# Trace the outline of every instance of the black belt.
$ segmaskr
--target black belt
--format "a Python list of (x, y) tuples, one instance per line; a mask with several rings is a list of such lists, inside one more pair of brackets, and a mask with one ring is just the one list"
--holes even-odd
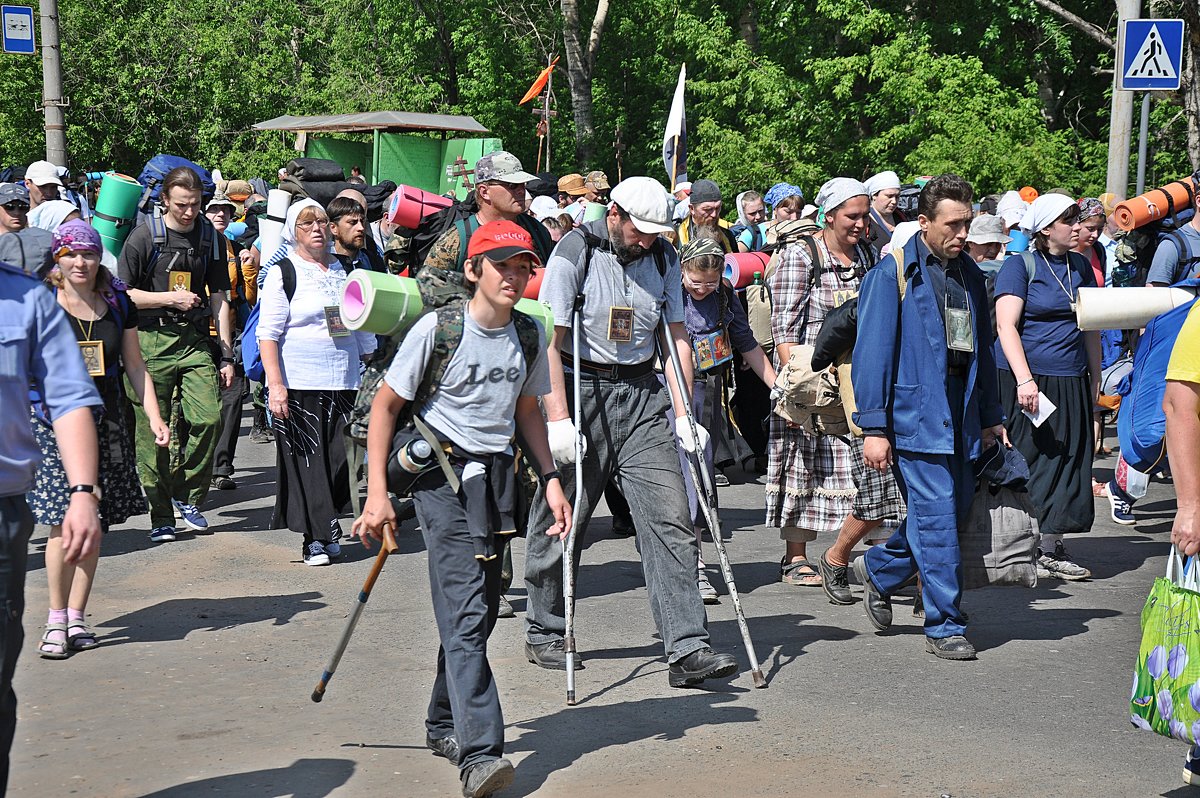
[(581, 373), (613, 380), (631, 380), (646, 376), (654, 372), (654, 359), (652, 358), (638, 364), (629, 365), (623, 364), (605, 364), (597, 363), (580, 358), (579, 365)]
[(185, 327), (185, 326), (200, 325), (203, 320), (184, 317), (154, 316), (139, 316), (139, 329), (152, 328)]

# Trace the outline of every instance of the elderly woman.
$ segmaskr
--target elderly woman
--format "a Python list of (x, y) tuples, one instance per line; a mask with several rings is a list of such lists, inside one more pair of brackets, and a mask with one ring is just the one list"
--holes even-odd
[(867, 242), (877, 250), (881, 249), (890, 240), (897, 225), (906, 221), (906, 217), (896, 209), (901, 187), (901, 183), (896, 172), (888, 170), (871, 176), (865, 183), (871, 201), (869, 229), (867, 235)]
[(329, 249), (330, 222), (321, 205), (306, 199), (289, 207), (284, 234), (288, 257), (270, 266), (259, 295), (260, 313), (257, 331), (277, 449), (277, 490), (271, 528), (286, 527), (303, 535), (302, 553), (305, 565), (327, 565), (341, 553), (339, 516), (349, 504), (351, 487), (343, 434), (360, 382), (360, 363), (376, 350), (376, 336), (347, 329), (340, 318), (340, 304), (347, 273)]
[(1031, 252), (1010, 256), (999, 270), (995, 284), (997, 333), (996, 354), (1002, 400), (1005, 404), (1009, 438), (1030, 465), (1029, 491), (1038, 512), (1041, 536), (1038, 564), (1040, 576), (1076, 580), (1088, 579), (1090, 572), (1072, 561), (1064, 548), (1063, 535), (1090, 531), (1094, 518), (1094, 501), (1091, 486), (1093, 447), (1093, 409), (1098, 399), (1101, 354), (1099, 332), (1081, 332), (1074, 321), (1079, 288), (1096, 286), (1095, 272), (1086, 258), (1076, 253), (1080, 228), (1080, 208), (1071, 197), (1051, 193), (1038, 197), (1029, 208), (1020, 226), (1032, 239)]
[[(130, 428), (127, 424), (127, 401), (121, 375), (126, 375), (161, 447), (168, 444), (169, 432), (162, 419), (152, 379), (148, 375), (139, 344), (137, 311), (121, 283), (100, 265), (101, 239), (91, 225), (75, 220), (56, 225), (52, 246), (56, 265), (47, 277), (80, 342), (80, 351), (104, 404), (96, 420), (99, 445), (100, 505), (103, 530), (147, 511), (136, 469), (136, 456)], [(61, 544), (62, 524), (70, 499), (68, 482), (51, 425), (35, 405), (32, 425), (43, 455), (29, 503), (37, 521), (50, 527), (45, 553), (50, 609), (38, 654), (47, 659), (65, 659), (71, 652), (94, 648), (100, 643), (84, 618), (98, 563), (99, 551), (74, 565), (66, 564)]]
[[(847, 178), (835, 178), (823, 185), (816, 199), (825, 212), (825, 227), (814, 236), (817, 249), (814, 253), (803, 240), (788, 246), (781, 253), (778, 267), (769, 284), (773, 300), (772, 328), (776, 346), (776, 372), (788, 362), (793, 346), (813, 343), (827, 313), (857, 293), (862, 277), (875, 259), (864, 239), (870, 206), (867, 189), (861, 182)], [(840, 438), (793, 426), (774, 413), (770, 420), (766, 525), (780, 528), (781, 539), (785, 541), (785, 555), (781, 563), (781, 580), (792, 585), (819, 587), (823, 582), (816, 566), (807, 559), (807, 544), (821, 533), (837, 533), (852, 508), (856, 493), (851, 446)]]

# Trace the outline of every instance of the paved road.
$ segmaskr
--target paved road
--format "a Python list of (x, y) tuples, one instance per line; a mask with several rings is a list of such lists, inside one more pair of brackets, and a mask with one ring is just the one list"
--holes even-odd
[[(982, 653), (976, 663), (944, 663), (927, 654), (907, 599), (898, 600), (896, 627), (876, 635), (860, 608), (830, 606), (819, 589), (789, 587), (775, 580), (782, 543), (761, 525), (762, 486), (737, 484), (722, 490), (723, 519), (751, 627), (771, 687), (755, 691), (748, 674), (710, 690), (671, 690), (632, 541), (611, 537), (605, 516), (593, 523), (580, 577), (579, 642), (588, 664), (578, 675), (579, 706), (565, 707), (563, 677), (524, 662), (520, 619), (501, 621), (490, 643), (518, 779), (504, 796), (928, 796), (1181, 796), (1182, 744), (1132, 729), (1126, 708), (1139, 635), (1138, 616), (1152, 579), (1163, 570), (1173, 503), (1170, 486), (1154, 483), (1134, 529), (1109, 523), (1105, 501), (1095, 531), (1070, 549), (1097, 577), (1086, 583), (1049, 582), (1032, 589), (987, 589), (968, 594), (969, 634)], [(346, 562), (327, 568), (303, 567), (296, 534), (266, 530), (273, 498), (273, 448), (241, 439), (237, 492), (213, 495), (210, 516), (217, 534), (152, 545), (139, 525), (116, 529), (107, 536), (89, 617), (104, 635), (103, 646), (65, 661), (41, 660), (35, 652), (46, 603), (42, 529), (31, 543), (26, 646), (15, 678), (20, 704), (10, 795), (108, 798), (458, 796), (457, 771), (424, 750), (422, 721), (437, 648), (421, 537), (409, 521), (323, 704), (308, 700), (369, 566), (370, 553), (347, 545)], [(728, 599), (708, 612), (714, 643), (745, 660)], [(518, 584), (513, 604), (523, 610), (523, 588)]]

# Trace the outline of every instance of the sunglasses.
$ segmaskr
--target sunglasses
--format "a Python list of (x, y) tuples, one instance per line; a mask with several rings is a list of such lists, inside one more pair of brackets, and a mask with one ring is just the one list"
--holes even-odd
[(24, 213), (29, 211), (30, 207), (29, 203), (19, 202), (8, 202), (0, 206), (10, 213)]

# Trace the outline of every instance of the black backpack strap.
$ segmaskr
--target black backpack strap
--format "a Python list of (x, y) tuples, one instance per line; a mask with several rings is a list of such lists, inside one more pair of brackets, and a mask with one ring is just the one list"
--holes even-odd
[(541, 347), (542, 332), (537, 322), (531, 317), (520, 311), (514, 310), (512, 314), (513, 321), (526, 363), (526, 371), (527, 375), (532, 371)]
[(462, 339), (466, 304), (462, 301), (454, 301), (434, 310), (437, 319), (435, 329), (434, 344), (430, 360), (412, 403), (414, 413), (438, 388), (451, 358)]
[(297, 283), (297, 275), (294, 264), (288, 258), (284, 258), (276, 264), (281, 270), (281, 274), (282, 282), (285, 294), (289, 302), (292, 300), (295, 294)]
[(582, 313), (585, 297), (585, 288), (589, 273), (593, 250), (604, 246), (604, 241), (582, 227), (577, 229), (583, 238), (585, 245), (585, 252), (583, 266), (583, 271), (573, 308), (574, 312)]

